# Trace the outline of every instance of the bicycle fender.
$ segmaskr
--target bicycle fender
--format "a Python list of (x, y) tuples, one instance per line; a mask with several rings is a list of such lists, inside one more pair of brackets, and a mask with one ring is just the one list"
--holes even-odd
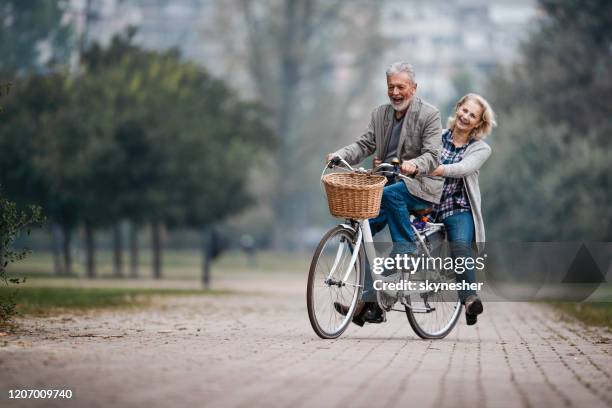
[(355, 228), (349, 224), (345, 223), (344, 223), (339, 224), (339, 225), (355, 233), (357, 232)]

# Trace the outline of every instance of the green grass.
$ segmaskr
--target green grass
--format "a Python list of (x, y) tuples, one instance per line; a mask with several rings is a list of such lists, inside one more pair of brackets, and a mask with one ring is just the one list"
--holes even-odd
[(605, 303), (554, 303), (553, 306), (559, 310), (578, 319), (586, 324), (594, 326), (603, 326), (612, 329), (612, 303)]
[(141, 306), (148, 304), (152, 296), (169, 295), (210, 295), (229, 294), (225, 291), (170, 289), (118, 288), (77, 288), (55, 287), (13, 287), (9, 288), (5, 287), (0, 288), (0, 297), (5, 297), (11, 292), (15, 293), (15, 299), (18, 313), (25, 315), (47, 315), (56, 313), (60, 311), (89, 310), (93, 309)]
[[(212, 263), (212, 275), (240, 272), (293, 272), (297, 273), (307, 271), (310, 260), (311, 253), (292, 253), (261, 251), (257, 255), (255, 264), (251, 264), (246, 255), (239, 251), (231, 251), (224, 254)], [(164, 278), (177, 279), (200, 279), (202, 261), (200, 252), (193, 250), (164, 250), (162, 258), (162, 269)], [(45, 277), (54, 277), (51, 253), (42, 251), (34, 251), (23, 260), (17, 263), (9, 265), (8, 272), (10, 276)], [(96, 265), (97, 277), (113, 277), (112, 256), (112, 251), (97, 251), (96, 256)], [(153, 255), (147, 249), (140, 252), (140, 268), (139, 275), (143, 278), (150, 278), (152, 274), (151, 260)], [(85, 276), (84, 255), (82, 251), (77, 250), (74, 254), (73, 265), (74, 274), (81, 277)], [(129, 276), (129, 254), (126, 250), (124, 254), (124, 275)]]
[[(124, 252), (125, 279), (113, 279), (112, 251), (97, 251), (96, 256), (96, 279), (81, 279), (85, 276), (84, 253), (78, 249), (74, 251), (73, 277), (58, 276), (54, 274), (51, 253), (42, 251), (35, 251), (22, 261), (10, 265), (7, 272), (10, 277), (27, 277), (26, 283), (8, 288), (0, 286), (0, 297), (6, 297), (9, 291), (16, 291), (17, 311), (23, 315), (52, 315), (64, 311), (73, 311), (95, 309), (139, 306), (149, 304), (152, 296), (160, 295), (209, 294), (223, 294), (228, 292), (198, 290), (201, 274), (201, 252), (193, 250), (164, 250), (163, 255), (163, 280), (152, 280), (151, 252), (147, 250), (140, 251), (140, 279), (129, 279), (129, 252)], [(305, 273), (308, 269), (310, 254), (258, 252), (254, 265), (241, 251), (232, 251), (224, 254), (212, 263), (212, 278), (213, 286), (217, 276), (226, 276), (234, 274), (238, 279), (246, 273)]]

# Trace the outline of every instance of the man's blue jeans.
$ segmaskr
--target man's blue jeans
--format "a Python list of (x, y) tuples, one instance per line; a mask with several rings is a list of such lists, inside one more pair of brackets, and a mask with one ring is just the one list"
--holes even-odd
[[(391, 256), (396, 253), (411, 253), (415, 251), (416, 247), (413, 242), (415, 238), (410, 224), (409, 215), (409, 210), (418, 210), (428, 208), (433, 204), (412, 195), (408, 190), (404, 182), (399, 182), (386, 186), (383, 191), (380, 214), (369, 221), (373, 236), (388, 224), (393, 244), (393, 248)], [(366, 265), (364, 281), (364, 290), (362, 296), (362, 300), (369, 302), (376, 302), (376, 296), (370, 271), (369, 265)]]
[[(474, 239), (475, 232), (473, 217), (471, 212), (463, 212), (447, 217), (442, 221), (446, 229), (452, 258), (465, 257), (473, 257), (472, 246), (472, 242)], [(459, 282), (475, 283), (475, 271), (473, 267), (471, 268), (466, 268), (465, 272), (461, 274), (456, 274), (456, 281)], [(469, 295), (476, 294), (476, 292), (472, 290), (459, 291), (459, 296), (463, 304)]]

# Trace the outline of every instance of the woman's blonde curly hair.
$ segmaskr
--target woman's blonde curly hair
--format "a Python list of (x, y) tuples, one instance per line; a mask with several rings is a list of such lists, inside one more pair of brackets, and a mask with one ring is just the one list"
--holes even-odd
[(462, 97), (457, 103), (454, 108), (453, 114), (448, 118), (447, 125), (448, 129), (453, 130), (457, 117), (457, 111), (467, 100), (471, 100), (477, 103), (481, 106), (482, 110), (481, 123), (475, 128), (474, 128), (470, 134), (471, 138), (478, 140), (482, 139), (488, 136), (496, 125), (495, 114), (489, 103), (480, 95), (473, 93), (469, 93)]

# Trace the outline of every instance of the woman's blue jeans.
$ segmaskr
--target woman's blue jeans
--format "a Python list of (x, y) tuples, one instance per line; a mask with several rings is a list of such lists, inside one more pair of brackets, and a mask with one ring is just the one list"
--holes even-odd
[[(455, 259), (459, 257), (473, 257), (472, 244), (474, 238), (475, 232), (473, 217), (471, 212), (463, 212), (447, 217), (442, 221), (446, 228), (451, 255)], [(475, 283), (475, 271), (473, 267), (467, 269), (461, 274), (456, 274), (456, 281), (459, 282)], [(458, 292), (462, 303), (464, 303), (467, 297), (477, 292), (471, 290), (461, 291)]]

